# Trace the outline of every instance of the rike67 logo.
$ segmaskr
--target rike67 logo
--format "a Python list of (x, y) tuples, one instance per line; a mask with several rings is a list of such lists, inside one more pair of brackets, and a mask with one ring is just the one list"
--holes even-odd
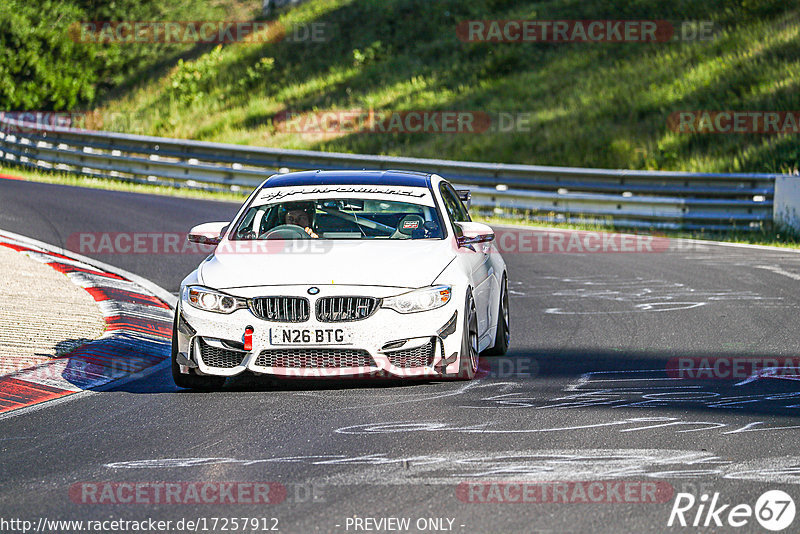
[(771, 531), (781, 531), (791, 525), (795, 517), (795, 504), (791, 496), (780, 490), (769, 490), (764, 493), (756, 500), (755, 505), (722, 503), (720, 499), (720, 495), (717, 491), (711, 497), (707, 494), (702, 494), (698, 500), (690, 493), (677, 493), (668, 521), (667, 526), (698, 527), (708, 527), (713, 528), (726, 526), (736, 528), (751, 524), (753, 518), (764, 528)]

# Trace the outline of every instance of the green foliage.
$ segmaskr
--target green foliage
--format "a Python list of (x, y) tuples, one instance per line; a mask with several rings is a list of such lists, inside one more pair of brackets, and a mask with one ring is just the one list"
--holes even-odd
[(139, 82), (149, 75), (164, 62), (173, 63), (178, 55), (192, 49), (192, 44), (152, 42), (113, 42), (99, 38), (92, 28), (99, 29), (105, 21), (155, 21), (210, 20), (222, 18), (226, 10), (202, 0), (45, 0), (34, 2), (26, 0), (3, 0), (0, 4), (0, 110), (73, 110), (93, 104), (110, 90)]
[(253, 66), (248, 66), (242, 78), (236, 80), (237, 89), (251, 89), (258, 85), (266, 82), (269, 78), (269, 73), (273, 72), (275, 68), (275, 59), (271, 57), (262, 57)]
[[(67, 25), (79, 19), (81, 12), (75, 6), (47, 0), (41, 3), (19, 2), (15, 0), (6, 0), (0, 4), (0, 109), (13, 110), (46, 109), (70, 109), (80, 102), (90, 101), (94, 96), (94, 85), (98, 76), (84, 65), (93, 61), (93, 55), (90, 47), (84, 47), (71, 40), (66, 33), (60, 33), (53, 30), (53, 17), (61, 25)], [(41, 13), (48, 13), (46, 18)]]
[(178, 60), (177, 67), (170, 76), (167, 85), (170, 96), (184, 105), (190, 104), (202, 98), (212, 81), (218, 67), (223, 58), (221, 46), (217, 46), (210, 52), (193, 61)]
[(362, 66), (380, 61), (387, 56), (386, 49), (381, 41), (375, 41), (368, 45), (363, 52), (357, 48), (353, 50), (353, 54), (354, 64), (357, 66)]

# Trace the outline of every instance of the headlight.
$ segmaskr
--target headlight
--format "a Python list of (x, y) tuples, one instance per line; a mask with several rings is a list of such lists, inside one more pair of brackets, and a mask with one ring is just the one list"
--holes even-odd
[(440, 285), (419, 289), (393, 297), (383, 299), (382, 307), (392, 309), (400, 313), (411, 313), (432, 310), (443, 306), (448, 303), (451, 297), (451, 286)]
[(241, 308), (247, 308), (247, 303), (246, 299), (236, 297), (206, 288), (199, 286), (189, 286), (184, 288), (182, 296), (182, 301), (196, 308), (206, 311), (229, 314)]

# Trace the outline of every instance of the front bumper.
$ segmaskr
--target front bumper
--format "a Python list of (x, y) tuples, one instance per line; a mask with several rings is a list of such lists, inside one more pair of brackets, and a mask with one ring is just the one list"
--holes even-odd
[[(261, 320), (248, 309), (241, 309), (229, 315), (204, 311), (182, 303), (179, 310), (178, 345), (178, 361), (182, 372), (196, 372), (203, 375), (234, 376), (249, 371), (258, 374), (292, 378), (374, 377), (379, 376), (406, 378), (432, 378), (456, 375), (458, 371), (458, 354), (460, 350), (463, 318), (457, 302), (464, 302), (454, 287), (451, 299), (445, 306), (431, 311), (404, 314), (388, 309), (380, 308), (368, 318), (355, 321), (335, 322), (319, 322), (312, 310), (308, 321), (296, 324)], [(306, 294), (307, 286), (286, 286), (267, 288), (238, 289), (234, 295), (247, 298), (272, 295), (309, 297), (313, 311), (316, 298), (337, 295), (353, 295), (383, 298), (401, 293), (404, 289), (338, 285), (320, 286), (320, 293), (312, 298)], [(273, 344), (273, 333), (280, 329), (296, 329), (314, 331), (340, 330), (346, 333), (348, 343), (331, 344), (301, 343)], [(248, 326), (253, 328), (251, 350), (244, 350), (244, 332)]]

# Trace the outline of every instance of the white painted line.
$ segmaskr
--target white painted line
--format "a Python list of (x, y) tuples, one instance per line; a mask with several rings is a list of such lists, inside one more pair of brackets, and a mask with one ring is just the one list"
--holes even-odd
[(761, 269), (767, 270), (780, 275), (785, 276), (792, 279), (800, 281), (800, 274), (784, 270), (780, 267), (775, 265), (757, 265), (753, 267)]

